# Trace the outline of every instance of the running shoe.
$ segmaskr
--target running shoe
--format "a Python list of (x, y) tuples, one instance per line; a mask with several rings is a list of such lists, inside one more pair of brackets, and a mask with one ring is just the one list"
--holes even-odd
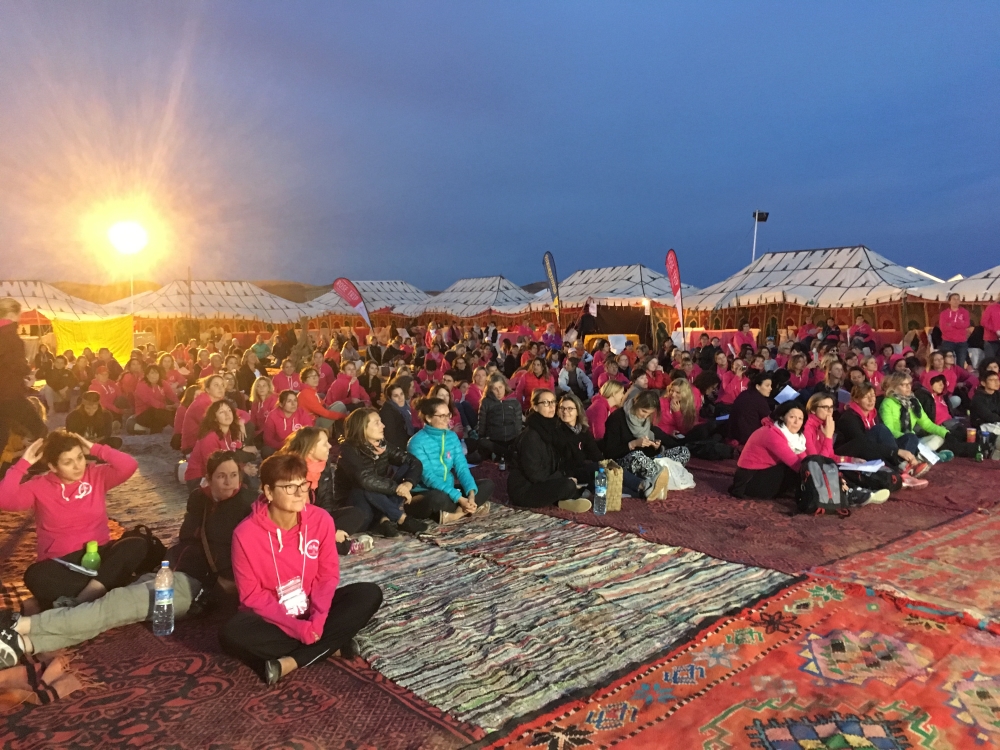
[(915, 489), (921, 489), (927, 487), (929, 484), (928, 480), (919, 478), (909, 474), (904, 474), (902, 477), (902, 484), (904, 488)]
[(23, 651), (20, 640), (20, 636), (13, 630), (9, 628), (0, 629), (0, 668), (8, 668), (16, 666), (23, 655)]
[(374, 545), (374, 539), (369, 535), (365, 534), (361, 534), (352, 538), (348, 554), (352, 555), (361, 554), (371, 551)]
[(941, 450), (937, 452), (938, 459), (942, 462), (948, 462), (954, 459), (954, 453), (949, 450)]

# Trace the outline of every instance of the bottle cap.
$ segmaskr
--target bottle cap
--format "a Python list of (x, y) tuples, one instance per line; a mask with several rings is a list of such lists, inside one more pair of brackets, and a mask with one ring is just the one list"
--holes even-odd
[(169, 568), (169, 561), (165, 560), (161, 562), (161, 568)]

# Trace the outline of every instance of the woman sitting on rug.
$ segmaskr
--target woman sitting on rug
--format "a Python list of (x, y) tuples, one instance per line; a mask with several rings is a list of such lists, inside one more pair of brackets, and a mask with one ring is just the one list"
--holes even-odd
[(244, 447), (246, 436), (245, 426), (239, 417), (237, 410), (231, 402), (223, 400), (213, 403), (206, 413), (199, 430), (199, 437), (188, 458), (188, 463), (184, 478), (189, 492), (193, 492), (202, 482), (207, 473), (207, 464), (209, 456), (216, 451), (235, 451), (241, 466), (254, 460), (257, 452), (255, 447), (251, 444)]
[(313, 366), (303, 369), (300, 376), (302, 387), (298, 395), (298, 408), (310, 414), (312, 418), (311, 422), (322, 428), (329, 430), (336, 421), (345, 419), (347, 414), (347, 407), (340, 403), (334, 403), (329, 410), (323, 407), (317, 392), (320, 380), (319, 372)]
[(659, 395), (656, 391), (648, 390), (640, 393), (621, 408), (612, 413), (607, 420), (604, 444), (604, 456), (614, 460), (624, 469), (638, 477), (641, 484), (638, 489), (650, 500), (660, 500), (666, 497), (669, 475), (665, 468), (655, 462), (654, 458), (664, 455), (685, 465), (691, 456), (686, 448), (678, 446), (678, 441), (664, 433), (656, 424), (659, 420)]
[(338, 507), (335, 496), (334, 479), (337, 461), (331, 460), (331, 445), (327, 431), (315, 426), (306, 426), (292, 433), (278, 453), (298, 455), (306, 461), (311, 503), (329, 512), (334, 519), (337, 527), (336, 538), (337, 547), (340, 554), (356, 554), (368, 551), (373, 547), (373, 538), (362, 533), (370, 524), (370, 517), (350, 506)]
[(236, 377), (238, 389), (247, 397), (252, 397), (253, 387), (259, 378), (267, 375), (266, 368), (261, 364), (257, 355), (252, 347), (246, 350), (243, 354), (241, 363), (236, 372)]
[(484, 458), (493, 455), (505, 459), (512, 451), (512, 447), (523, 427), (523, 419), (519, 400), (512, 392), (505, 377), (499, 372), (495, 372), (489, 379), (485, 393), (480, 403), (478, 419), (479, 451)]
[(771, 397), (773, 377), (771, 373), (764, 372), (755, 374), (751, 381), (751, 386), (736, 398), (731, 407), (729, 423), (729, 438), (740, 445), (745, 445), (747, 441), (754, 432), (759, 429), (764, 419), (770, 416), (772, 409), (772, 401)]
[(138, 427), (153, 433), (160, 433), (164, 428), (173, 424), (178, 401), (173, 388), (164, 378), (162, 369), (157, 365), (147, 365), (143, 379), (137, 385), (135, 391), (135, 417), (132, 429)]
[(572, 448), (566, 468), (568, 474), (581, 483), (585, 483), (592, 492), (594, 488), (595, 475), (604, 456), (597, 442), (590, 431), (583, 404), (575, 394), (562, 394), (558, 399), (556, 415), (569, 431)]
[[(132, 537), (111, 543), (106, 506), (106, 491), (125, 483), (135, 472), (138, 465), (134, 458), (105, 445), (96, 445), (74, 433), (57, 430), (31, 444), (20, 459), (9, 469), (0, 484), (0, 511), (34, 511), (37, 540), (37, 560), (24, 572), (24, 583), (45, 610), (62, 597), (71, 605), (98, 599), (109, 589), (128, 584), (147, 554), (147, 544), (144, 539)], [(90, 541), (97, 541), (101, 564), (96, 577), (76, 572), (59, 560), (79, 566)], [(41, 461), (48, 471), (23, 482), (29, 468)], [(99, 464), (87, 462), (88, 454), (104, 462)]]
[(405, 451), (408, 441), (416, 431), (409, 399), (413, 386), (414, 381), (405, 375), (394, 379), (387, 385), (385, 391), (386, 399), (379, 412), (384, 426), (384, 438), (388, 446)]
[(254, 668), (270, 686), (292, 671), (339, 652), (346, 659), (356, 655), (353, 637), (366, 625), (382, 603), (382, 590), (374, 583), (357, 583), (339, 587), (339, 569), (335, 523), (327, 512), (309, 503), (308, 468), (304, 459), (294, 454), (279, 454), (266, 459), (261, 468), (262, 496), (255, 502), (250, 516), (237, 526), (232, 541), (232, 563), (242, 609), (220, 630), (220, 641), (224, 651)]
[(302, 387), (301, 380), (298, 372), (296, 372), (294, 359), (287, 358), (282, 362), (280, 372), (274, 375), (272, 379), (275, 390), (280, 393), (285, 390), (291, 390), (297, 393)]
[[(882, 387), (887, 397), (882, 402), (879, 413), (883, 422), (900, 445), (916, 446), (908, 435), (914, 435), (930, 450), (936, 451), (940, 460), (948, 461), (955, 457), (953, 452), (943, 448), (949, 431), (929, 418), (913, 395), (912, 388), (912, 377), (906, 373), (895, 372), (886, 377)], [(924, 437), (920, 437), (917, 430), (924, 433)]]
[(592, 434), (597, 441), (603, 441), (605, 434), (606, 422), (611, 413), (625, 402), (625, 387), (619, 382), (613, 380), (604, 383), (600, 389), (600, 393), (594, 396), (589, 407), (586, 412)]
[(531, 396), (535, 388), (542, 388), (555, 392), (555, 381), (543, 358), (536, 358), (531, 361), (528, 372), (518, 381), (515, 392), (522, 406), (522, 411), (527, 412), (531, 403)]
[(241, 411), (247, 411), (249, 406), (248, 399), (239, 388), (237, 382), (235, 374), (227, 370), (222, 375), (225, 384), (226, 392), (225, 398), (233, 404)]
[(422, 476), (421, 462), (411, 454), (388, 445), (384, 440), (384, 426), (377, 410), (370, 406), (352, 412), (345, 422), (345, 432), (332, 486), (335, 495), (333, 507), (351, 507), (360, 518), (360, 528), (368, 529), (377, 518), (375, 529), (383, 537), (396, 537), (402, 532), (415, 535), (426, 530), (428, 525), (417, 516), (426, 516), (427, 501), (415, 501), (411, 492)]
[(473, 478), (464, 454), (460, 438), (448, 427), (453, 414), (445, 401), (437, 398), (423, 398), (417, 406), (425, 426), (409, 440), (408, 451), (420, 461), (422, 468), (422, 478), (411, 494), (423, 495), (429, 513), (439, 513), (439, 522), (448, 523), (477, 512), (488, 513), (489, 501), (494, 489), (493, 482), (487, 479), (479, 481)]
[(569, 471), (572, 461), (575, 434), (556, 416), (556, 396), (552, 391), (538, 387), (532, 394), (532, 409), (525, 421), (525, 428), (518, 440), (508, 482), (508, 493), (512, 504), (521, 507), (543, 507), (555, 504), (565, 511), (586, 512), (592, 507), (588, 499), (580, 497), (581, 492)]
[(358, 378), (358, 382), (368, 395), (372, 404), (377, 408), (382, 402), (382, 381), (379, 375), (380, 371), (379, 365), (370, 360), (363, 365), (363, 372)]
[(250, 420), (254, 426), (255, 444), (260, 449), (263, 445), (263, 431), (266, 420), (271, 411), (278, 407), (278, 397), (274, 390), (270, 377), (263, 376), (256, 379), (250, 390)]
[(291, 390), (281, 391), (278, 396), (277, 407), (270, 412), (265, 420), (263, 434), (263, 444), (262, 455), (266, 457), (281, 449), (288, 436), (297, 430), (305, 426), (311, 426), (310, 414), (298, 408), (298, 394)]
[(739, 395), (747, 390), (750, 384), (746, 363), (743, 359), (738, 358), (733, 361), (732, 367), (732, 371), (723, 377), (722, 391), (717, 401), (721, 404), (731, 406)]
[(751, 435), (738, 459), (737, 467), (729, 493), (738, 498), (772, 499), (778, 497), (792, 497), (798, 490), (801, 462), (807, 451), (805, 436), (802, 431), (805, 421), (804, 408), (796, 402), (790, 401), (779, 406), (771, 418), (765, 419), (761, 427)]
[(224, 399), (225, 395), (225, 382), (221, 375), (210, 375), (202, 381), (200, 385), (201, 391), (191, 402), (184, 415), (181, 434), (181, 453), (188, 454), (192, 449), (199, 436), (200, 425), (209, 407), (213, 404)]

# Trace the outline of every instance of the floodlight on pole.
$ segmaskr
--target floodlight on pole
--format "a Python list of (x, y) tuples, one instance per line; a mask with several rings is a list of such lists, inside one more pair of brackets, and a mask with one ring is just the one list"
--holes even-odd
[(767, 221), (769, 214), (768, 212), (759, 211), (755, 210), (753, 213), (754, 221), (754, 232), (752, 256), (752, 262), (755, 262), (755, 256), (757, 232), (757, 224)]
[(133, 256), (142, 251), (148, 243), (148, 232), (136, 221), (121, 221), (111, 226), (108, 231), (108, 238), (112, 246), (121, 254), (129, 257), (131, 314), (133, 318), (133, 346), (134, 344), (134, 263)]

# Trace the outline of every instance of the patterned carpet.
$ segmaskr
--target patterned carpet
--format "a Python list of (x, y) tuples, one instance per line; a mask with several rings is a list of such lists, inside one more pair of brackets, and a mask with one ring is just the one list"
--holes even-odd
[(959, 625), (932, 621), (901, 612), (884, 599), (854, 594), (839, 584), (813, 579), (794, 586), (759, 605), (718, 623), (687, 645), (613, 683), (584, 700), (571, 702), (485, 745), (490, 748), (562, 750), (605, 747), (793, 750), (930, 748), (952, 750), (982, 746), (995, 747), (1000, 740), (997, 706), (1000, 701), (1000, 638)]
[(856, 583), (888, 593), (902, 606), (928, 617), (964, 622), (971, 626), (1000, 633), (1000, 598), (997, 583), (996, 563), (1000, 558), (1000, 516), (982, 512), (973, 513), (928, 532), (921, 532), (874, 551), (856, 556), (830, 566), (814, 569), (816, 575), (840, 581)]
[(736, 462), (691, 462), (697, 485), (693, 490), (671, 492), (667, 502), (651, 503), (624, 498), (622, 511), (601, 516), (590, 514), (573, 515), (553, 507), (541, 510), (546, 514), (632, 533), (654, 542), (696, 550), (724, 560), (796, 574), (855, 554), (872, 550), (917, 531), (929, 529), (977, 508), (993, 508), (1000, 497), (995, 490), (1000, 483), (1000, 464), (991, 461), (980, 464), (960, 459), (936, 466), (928, 476), (931, 485), (923, 490), (905, 490), (885, 504), (858, 508), (847, 520), (834, 517), (818, 518), (797, 513), (791, 501), (738, 500), (726, 494)]

